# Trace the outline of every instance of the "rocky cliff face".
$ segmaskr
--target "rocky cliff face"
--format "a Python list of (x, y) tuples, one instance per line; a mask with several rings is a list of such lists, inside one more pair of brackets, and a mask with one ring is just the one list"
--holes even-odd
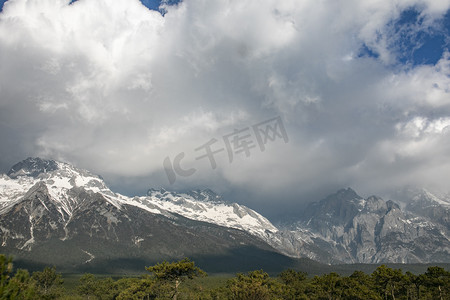
[(445, 201), (440, 202), (435, 199), (427, 198), (428, 204), (424, 206), (422, 201), (408, 201), (406, 208), (402, 210), (398, 204), (390, 200), (386, 201), (376, 196), (372, 196), (365, 199), (356, 194), (352, 189), (344, 189), (318, 202), (310, 204), (301, 219), (290, 230), (294, 235), (300, 232), (307, 237), (304, 244), (322, 244), (321, 248), (328, 253), (329, 262), (366, 263), (396, 262), (401, 263), (436, 262), (448, 262), (450, 258), (450, 242), (448, 238), (448, 206)]

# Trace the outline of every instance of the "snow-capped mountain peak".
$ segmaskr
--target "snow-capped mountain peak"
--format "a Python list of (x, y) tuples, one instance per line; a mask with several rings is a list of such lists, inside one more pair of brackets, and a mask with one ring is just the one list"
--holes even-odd
[(147, 196), (130, 198), (121, 196), (120, 199), (130, 205), (135, 205), (154, 213), (161, 213), (168, 212), (181, 215), (190, 219), (216, 224), (222, 226), (243, 230), (260, 237), (266, 239), (268, 232), (277, 232), (278, 230), (270, 221), (258, 213), (245, 206), (234, 203), (227, 203), (218, 195), (208, 189), (191, 191), (184, 193), (179, 193), (171, 191), (152, 189), (148, 191)]
[(415, 202), (422, 201), (427, 202), (431, 205), (435, 205), (437, 204), (450, 207), (450, 204), (449, 199), (439, 196), (428, 191), (427, 189), (423, 188), (416, 195), (411, 198)]
[(106, 185), (101, 177), (67, 163), (37, 158), (29, 158), (13, 166), (8, 174), (0, 176), (0, 211), (4, 211), (19, 201), (37, 183), (45, 185), (52, 201), (56, 203), (58, 210), (63, 211), (70, 216), (72, 211), (77, 205), (70, 194), (73, 189), (83, 189), (88, 192), (101, 194), (105, 200), (120, 209), (122, 204), (132, 205), (154, 214), (169, 215), (177, 214), (193, 220), (216, 224), (220, 226), (242, 230), (266, 240), (269, 234), (279, 231), (271, 222), (261, 215), (247, 207), (234, 203), (227, 203), (218, 195), (209, 189), (189, 191), (184, 193), (179, 193), (162, 189), (150, 189), (146, 196), (136, 197), (128, 197), (111, 191)]
[(27, 159), (14, 165), (7, 174), (9, 178), (23, 182), (29, 182), (42, 181), (46, 182), (48, 186), (56, 188), (64, 188), (69, 189), (75, 187), (82, 187), (97, 192), (109, 190), (106, 186), (101, 177), (85, 170), (79, 169), (67, 163), (50, 160), (46, 160), (39, 158), (27, 158)]
[(419, 207), (423, 208), (432, 207), (436, 207), (441, 206), (450, 208), (450, 197), (447, 195), (442, 195), (436, 192), (432, 192), (425, 188), (419, 188), (408, 186), (394, 193), (393, 197), (404, 207)]
[(46, 160), (39, 158), (34, 158), (30, 157), (16, 164), (11, 168), (7, 174), (9, 177), (15, 179), (21, 176), (25, 176), (36, 177), (43, 173), (51, 172), (58, 169), (58, 163), (52, 160)]
[[(27, 159), (14, 165), (7, 174), (0, 177), (0, 212), (13, 205), (23, 197), (34, 186), (38, 183), (44, 183), (53, 201), (60, 204), (69, 215), (71, 214), (71, 209), (75, 205), (69, 195), (69, 191), (74, 188), (82, 188), (88, 192), (99, 193), (112, 196), (114, 194), (106, 185), (100, 176), (95, 175), (85, 170), (79, 169), (69, 164), (52, 160), (46, 160), (39, 158), (27, 158)], [(118, 203), (112, 201), (116, 205)]]

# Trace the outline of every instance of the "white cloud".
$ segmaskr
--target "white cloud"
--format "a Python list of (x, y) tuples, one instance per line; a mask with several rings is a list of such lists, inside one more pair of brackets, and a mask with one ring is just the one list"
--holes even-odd
[[(395, 47), (399, 37), (389, 27), (405, 9), (416, 7), (424, 18), (423, 26), (436, 26), (450, 6), (450, 1), (399, 0), (369, 1), (264, 1), (188, 0), (176, 6), (166, 6), (166, 16), (147, 9), (137, 0), (80, 0), (71, 5), (61, 0), (8, 0), (0, 17), (0, 134), (5, 138), (15, 137), (15, 141), (1, 143), (2, 165), (11, 164), (27, 155), (41, 155), (70, 161), (111, 178), (137, 176), (147, 184), (167, 185), (162, 163), (166, 155), (171, 157), (183, 151), (191, 156), (186, 162), (199, 170), (194, 176), (177, 180), (176, 187), (195, 186), (247, 187), (261, 194), (278, 190), (293, 198), (341, 185), (362, 186), (371, 193), (369, 185), (378, 189), (399, 183), (422, 180), (425, 173), (430, 178), (450, 176), (444, 168), (437, 171), (435, 162), (446, 162), (446, 124), (450, 117), (449, 55), (445, 54), (435, 66), (402, 66), (397, 64), (399, 54)], [(278, 115), (282, 116), (290, 138), (289, 144), (276, 143), (266, 151), (228, 163), (226, 158), (219, 161), (216, 171), (194, 159), (194, 149), (212, 138), (219, 138), (237, 128), (247, 127)], [(380, 54), (379, 58), (357, 56), (364, 43)], [(116, 186), (127, 190), (117, 180)], [(425, 155), (433, 151), (437, 156)]]

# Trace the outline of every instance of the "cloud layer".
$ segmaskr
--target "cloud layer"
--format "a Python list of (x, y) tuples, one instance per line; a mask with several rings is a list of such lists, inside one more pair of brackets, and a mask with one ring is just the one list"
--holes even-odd
[[(364, 193), (383, 193), (395, 187), (408, 184), (445, 189), (450, 173), (450, 55), (445, 50), (436, 64), (420, 65), (408, 62), (403, 44), (424, 32), (439, 32), (450, 6), (450, 1), (416, 0), (350, 1), (278, 1), (186, 0), (178, 5), (164, 6), (165, 15), (149, 10), (137, 0), (80, 0), (71, 4), (62, 0), (8, 0), (0, 16), (0, 165), (4, 169), (27, 156), (41, 156), (68, 161), (101, 174), (119, 191), (133, 193), (155, 185), (178, 189), (212, 187), (256, 208), (288, 207), (343, 186), (351, 186)], [(254, 149), (249, 157), (237, 155), (231, 164), (225, 152), (217, 157), (217, 168), (213, 170), (207, 161), (194, 159), (200, 155), (194, 150), (214, 138), (220, 142), (223, 136), (271, 118), (280, 115), (289, 137), (288, 144), (279, 139), (269, 144), (264, 152)], [(198, 170), (190, 177), (178, 177), (174, 185), (170, 187), (163, 165), (165, 157), (172, 159), (184, 151), (183, 167)], [(403, 25), (399, 23), (405, 11), (415, 11), (420, 21)]]

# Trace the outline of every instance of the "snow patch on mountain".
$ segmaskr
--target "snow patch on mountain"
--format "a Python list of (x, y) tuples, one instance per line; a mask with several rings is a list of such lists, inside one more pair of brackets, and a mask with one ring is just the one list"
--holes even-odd
[(71, 190), (75, 188), (81, 188), (89, 192), (101, 194), (108, 202), (121, 209), (122, 204), (132, 205), (154, 214), (168, 215), (177, 214), (193, 220), (206, 222), (225, 227), (242, 230), (266, 240), (278, 230), (271, 222), (261, 215), (247, 207), (234, 203), (225, 203), (220, 196), (209, 190), (203, 190), (191, 191), (184, 193), (168, 192), (163, 189), (157, 190), (153, 189), (149, 190), (148, 195), (139, 197), (128, 197), (111, 191), (106, 185), (100, 176), (95, 175), (85, 170), (79, 169), (67, 163), (45, 160), (38, 158), (29, 158), (17, 164), (7, 173), (11, 176), (1, 175), (0, 180), (0, 213), (13, 205), (18, 201), (37, 183), (42, 183), (46, 185), (52, 201), (56, 204), (58, 210), (65, 220), (65, 213), (70, 217), (74, 208), (77, 204), (71, 196)]
[[(27, 208), (26, 216), (31, 210), (28, 231), (19, 233), (27, 237), (19, 245), (25, 250), (30, 250), (39, 231), (34, 232), (34, 225), (43, 222), (41, 216), (50, 211), (59, 216), (57, 221), (61, 226), (60, 240), (65, 240), (68, 236), (67, 226), (76, 211), (94, 199), (96, 207), (92, 208), (113, 228), (120, 222), (117, 216), (124, 214), (128, 219), (127, 210), (131, 205), (152, 214), (165, 216), (175, 221), (179, 216), (224, 227), (241, 230), (259, 238), (283, 254), (294, 257), (306, 257), (328, 263), (428, 262), (432, 261), (446, 261), (450, 254), (450, 197), (437, 196), (426, 190), (408, 190), (393, 200), (386, 201), (376, 196), (363, 198), (350, 188), (344, 189), (320, 201), (310, 204), (296, 222), (282, 229), (277, 228), (267, 219), (253, 210), (240, 204), (227, 202), (211, 190), (198, 190), (179, 193), (162, 189), (152, 189), (144, 196), (128, 197), (111, 191), (106, 185), (101, 177), (63, 162), (49, 161), (36, 158), (30, 158), (15, 165), (7, 175), (0, 175), (0, 216), (23, 199), (33, 199), (41, 204)], [(2, 245), (15, 237), (4, 225), (0, 229), (3, 234)], [(134, 236), (133, 243), (137, 246), (146, 241), (139, 236)], [(103, 207), (102, 199), (114, 207), (114, 213)], [(47, 228), (52, 231), (55, 224), (48, 224)], [(92, 225), (92, 230), (98, 230), (97, 225)], [(83, 199), (92, 199), (87, 202)]]
[[(101, 177), (93, 174), (88, 171), (76, 168), (67, 163), (43, 160), (39, 158), (29, 158), (16, 165), (8, 172), (9, 176), (3, 174), (0, 178), (0, 213), (20, 200), (27, 192), (32, 187), (40, 182), (45, 184), (53, 201), (59, 204), (62, 209), (70, 216), (75, 204), (69, 194), (70, 190), (74, 188), (82, 188), (90, 192), (113, 196), (114, 194), (105, 184)], [(119, 206), (118, 202), (111, 200), (112, 204)]]
[[(184, 193), (168, 192), (164, 190), (158, 191), (152, 190), (148, 196), (129, 198), (122, 196), (118, 199), (128, 204), (137, 206), (153, 213), (161, 213), (165, 211), (181, 215), (194, 220), (216, 224), (222, 226), (243, 230), (260, 237), (265, 238), (268, 232), (274, 233), (278, 230), (269, 220), (247, 207), (234, 203), (230, 204), (223, 202), (209, 202), (210, 198), (204, 198), (200, 200), (191, 195), (193, 193)], [(213, 199), (219, 199), (218, 196)]]

